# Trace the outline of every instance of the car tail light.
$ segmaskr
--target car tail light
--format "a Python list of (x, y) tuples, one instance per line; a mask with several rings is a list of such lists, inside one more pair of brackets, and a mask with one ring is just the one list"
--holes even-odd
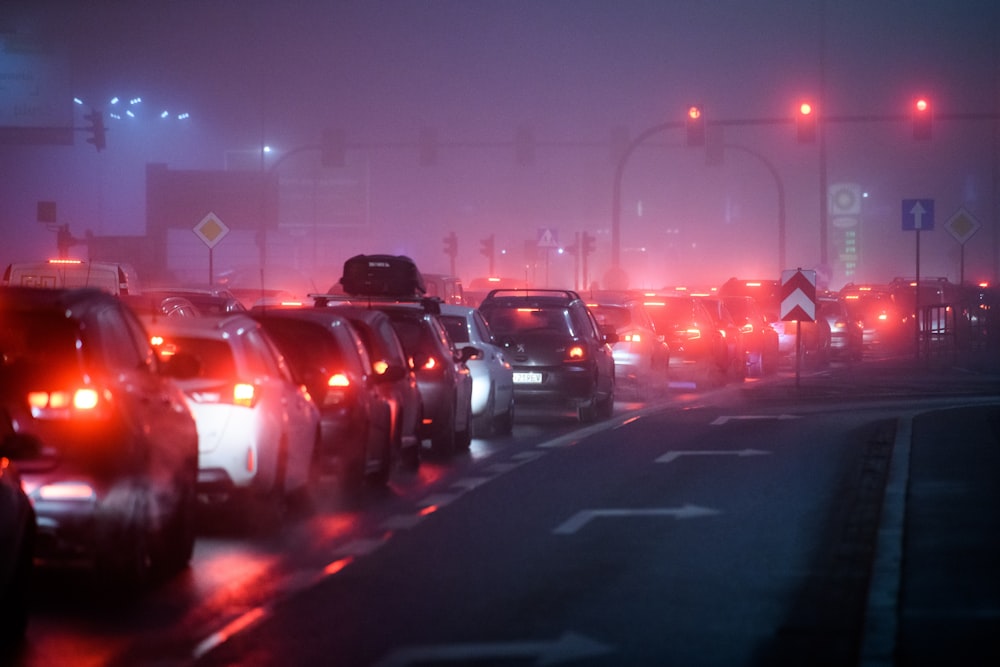
[(251, 383), (236, 383), (232, 385), (225, 385), (212, 388), (201, 388), (189, 391), (189, 396), (195, 403), (204, 404), (229, 404), (253, 408), (259, 402), (261, 394), (261, 388)]
[(338, 405), (346, 402), (350, 397), (350, 392), (352, 385), (350, 378), (344, 373), (334, 373), (328, 378), (326, 390), (323, 396), (323, 405), (330, 406)]
[(634, 343), (641, 343), (642, 339), (641, 333), (637, 332), (628, 332), (623, 335), (621, 339), (623, 342)]
[(739, 329), (742, 334), (747, 335), (754, 333), (755, 329), (754, 325), (750, 322), (746, 322), (748, 323), (743, 324)]
[(585, 347), (578, 344), (574, 344), (569, 347), (566, 352), (566, 360), (572, 362), (578, 362), (587, 358), (587, 352)]
[(696, 327), (689, 327), (691, 328), (682, 329), (677, 332), (679, 338), (690, 340), (696, 340), (701, 338), (702, 334), (700, 329)]
[(79, 481), (62, 481), (54, 483), (46, 484), (39, 487), (31, 496), (41, 500), (52, 501), (91, 501), (96, 499), (97, 495), (95, 491), (91, 485), (85, 482)]
[(378, 375), (384, 375), (387, 371), (390, 365), (384, 360), (377, 360), (372, 363), (373, 371)]
[(27, 400), (33, 417), (40, 419), (102, 418), (106, 413), (104, 407), (110, 400), (110, 393), (106, 391), (102, 392), (93, 387), (82, 387), (74, 390), (32, 391), (28, 393)]

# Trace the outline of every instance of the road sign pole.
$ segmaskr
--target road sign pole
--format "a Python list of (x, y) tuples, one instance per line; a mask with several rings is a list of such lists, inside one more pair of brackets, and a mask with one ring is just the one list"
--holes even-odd
[(920, 328), (920, 320), (921, 316), (920, 311), (920, 237), (921, 231), (918, 226), (915, 230), (916, 243), (915, 254), (915, 269), (914, 306), (915, 346), (915, 355), (918, 360), (920, 357), (920, 345), (921, 341)]
[(209, 286), (213, 286), (214, 266), (214, 248), (210, 247), (208, 251), (209, 253), (208, 272), (208, 282)]

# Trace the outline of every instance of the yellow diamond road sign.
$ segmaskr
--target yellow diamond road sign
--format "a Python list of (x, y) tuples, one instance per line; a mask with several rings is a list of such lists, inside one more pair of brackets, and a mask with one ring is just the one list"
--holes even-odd
[(944, 224), (947, 230), (960, 244), (964, 244), (981, 226), (978, 220), (962, 207)]
[(195, 233), (210, 249), (216, 245), (229, 233), (230, 229), (213, 213), (209, 213), (192, 229)]

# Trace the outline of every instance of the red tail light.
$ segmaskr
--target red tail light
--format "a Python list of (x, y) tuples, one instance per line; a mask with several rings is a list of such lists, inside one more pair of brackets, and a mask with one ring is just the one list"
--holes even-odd
[(587, 358), (587, 351), (585, 347), (578, 344), (576, 344), (569, 347), (566, 352), (566, 360), (572, 362), (578, 362)]
[(236, 383), (232, 385), (221, 386), (209, 389), (205, 388), (190, 391), (189, 396), (194, 402), (202, 404), (229, 404), (252, 408), (259, 402), (262, 391), (260, 387), (251, 383)]
[(622, 341), (632, 343), (640, 343), (642, 339), (641, 333), (637, 332), (630, 332), (624, 334), (621, 339)]
[(328, 378), (326, 390), (324, 393), (322, 403), (326, 406), (335, 406), (346, 402), (349, 398), (352, 384), (350, 378), (344, 373), (334, 373)]
[(33, 391), (28, 393), (27, 399), (32, 415), (39, 419), (62, 419), (85, 418), (98, 419), (105, 415), (105, 406), (111, 399), (110, 393), (106, 391), (102, 392), (94, 387), (82, 387), (77, 389), (46, 391)]

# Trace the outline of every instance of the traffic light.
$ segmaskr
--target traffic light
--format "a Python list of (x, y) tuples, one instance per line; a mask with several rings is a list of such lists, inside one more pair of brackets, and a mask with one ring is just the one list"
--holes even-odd
[(912, 118), (913, 139), (923, 141), (931, 140), (932, 135), (932, 111), (930, 103), (926, 98), (919, 98), (913, 103)]
[(438, 152), (437, 134), (435, 130), (431, 128), (425, 128), (421, 130), (419, 140), (419, 163), (423, 166), (429, 166), (435, 164), (437, 160)]
[(87, 139), (87, 143), (92, 143), (98, 152), (102, 150), (106, 147), (106, 130), (103, 118), (103, 112), (97, 110), (92, 108), (91, 112), (84, 117), (90, 122), (89, 130), (92, 136)]
[(591, 254), (595, 251), (595, 237), (591, 235), (584, 231), (581, 238), (582, 242), (582, 248), (584, 256)]
[(688, 146), (702, 146), (705, 142), (705, 122), (703, 108), (699, 105), (692, 105), (687, 109), (686, 124), (686, 142)]
[(495, 253), (495, 235), (491, 234), (488, 238), (481, 240), (481, 254), (488, 258), (488, 270), (490, 276), (494, 275)]
[(455, 232), (451, 232), (443, 239), (444, 243), (444, 253), (454, 259), (457, 255), (457, 237)]
[(329, 129), (324, 131), (321, 149), (321, 162), (324, 167), (341, 167), (345, 166), (346, 160), (346, 139), (344, 130), (340, 129)]
[(816, 136), (817, 122), (815, 110), (810, 102), (802, 102), (797, 109), (796, 122), (797, 140), (802, 143), (814, 143)]
[(526, 127), (521, 127), (516, 131), (514, 143), (516, 164), (525, 165), (529, 165), (533, 163), (535, 158), (535, 142), (533, 134), (530, 128)]

